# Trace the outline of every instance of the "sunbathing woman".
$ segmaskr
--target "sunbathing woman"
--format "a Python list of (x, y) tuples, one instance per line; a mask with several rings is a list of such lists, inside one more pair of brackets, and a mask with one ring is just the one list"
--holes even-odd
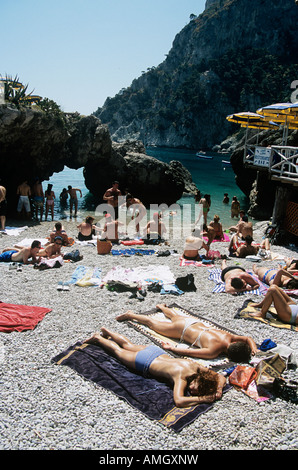
[[(157, 346), (153, 345), (148, 346), (131, 343), (127, 338), (117, 333), (109, 331), (105, 328), (101, 328), (101, 333), (95, 333), (91, 338), (86, 340), (85, 343), (99, 345), (108, 352), (118, 359), (121, 363), (145, 376), (149, 375), (154, 378), (169, 382), (173, 385), (173, 395), (174, 401), (177, 407), (186, 407), (203, 403), (211, 403), (222, 397), (222, 390), (226, 383), (225, 377), (215, 372), (196, 364), (188, 359), (176, 358), (170, 356)], [(189, 392), (190, 396), (185, 395)]]
[(288, 323), (292, 325), (298, 325), (298, 305), (278, 286), (273, 284), (269, 288), (262, 302), (258, 303), (253, 303), (254, 307), (261, 309), (259, 313), (253, 314), (249, 314), (256, 317), (266, 318), (266, 314), (270, 307), (272, 302), (276, 310), (278, 319), (284, 323)]
[(220, 218), (218, 215), (214, 215), (214, 217), (213, 221), (211, 221), (209, 225), (215, 230), (215, 234), (214, 238), (217, 240), (223, 240), (224, 238), (222, 224), (219, 222)]
[(297, 273), (298, 275), (298, 260), (296, 259), (287, 258), (285, 259), (286, 263), (286, 266), (283, 268), (287, 270), (287, 272), (293, 273)]
[(263, 267), (259, 267), (254, 264), (253, 269), (254, 272), (259, 278), (262, 282), (268, 285), (276, 285), (283, 288), (290, 289), (298, 289), (298, 279), (294, 277), (291, 273), (282, 268), (278, 269), (274, 268), (270, 269)]
[(180, 354), (198, 358), (211, 359), (218, 357), (221, 354), (226, 354), (231, 361), (238, 362), (248, 362), (252, 353), (253, 356), (257, 349), (255, 342), (249, 337), (235, 335), (226, 331), (213, 327), (207, 327), (203, 322), (198, 319), (177, 314), (175, 311), (163, 304), (158, 304), (156, 307), (164, 313), (165, 317), (169, 318), (171, 322), (161, 321), (154, 319), (147, 315), (136, 314), (130, 311), (116, 317), (117, 321), (134, 320), (169, 338), (178, 339), (192, 345), (189, 347), (177, 348), (166, 343), (162, 344), (163, 348), (174, 352)]
[(95, 219), (91, 216), (87, 216), (85, 220), (85, 222), (83, 222), (77, 226), (78, 230), (79, 230), (78, 235), (78, 240), (81, 241), (88, 241), (93, 239), (93, 237), (96, 233), (97, 227), (93, 224), (94, 220)]
[(190, 236), (186, 239), (184, 248), (183, 257), (184, 258), (188, 260), (200, 260), (201, 258), (199, 254), (199, 250), (203, 247), (206, 251), (206, 255), (208, 255), (209, 247), (210, 246), (206, 245), (204, 241), (200, 238), (192, 236)]

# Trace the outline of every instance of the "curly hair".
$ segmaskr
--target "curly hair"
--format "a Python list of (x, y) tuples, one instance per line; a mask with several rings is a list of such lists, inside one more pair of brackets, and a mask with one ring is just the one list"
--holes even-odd
[(216, 393), (218, 386), (218, 375), (214, 371), (202, 369), (199, 369), (197, 374), (189, 378), (188, 382), (196, 382), (196, 396), (202, 396), (211, 395)]

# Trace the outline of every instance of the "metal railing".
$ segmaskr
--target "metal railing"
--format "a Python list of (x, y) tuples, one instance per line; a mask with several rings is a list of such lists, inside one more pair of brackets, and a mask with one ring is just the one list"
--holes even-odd
[(289, 182), (298, 183), (298, 147), (282, 146), (261, 147), (256, 145), (247, 144), (244, 149), (244, 165), (260, 170), (268, 171), (271, 177), (275, 179), (285, 180)]

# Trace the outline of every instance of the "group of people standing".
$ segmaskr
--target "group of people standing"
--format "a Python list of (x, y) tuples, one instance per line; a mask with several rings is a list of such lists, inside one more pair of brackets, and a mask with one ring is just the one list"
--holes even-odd
[[(32, 216), (41, 221), (45, 210), (45, 220), (47, 220), (49, 213), (53, 221), (54, 217), (54, 206), (56, 199), (52, 184), (49, 184), (44, 192), (42, 182), (38, 179), (36, 179), (32, 187), (29, 185), (27, 180), (23, 181), (17, 188), (17, 215), (20, 219), (22, 214), (25, 211), (26, 218), (30, 220)], [(68, 189), (64, 188), (60, 195), (60, 205), (65, 207), (69, 197), (70, 207), (70, 216), (72, 216), (74, 209), (74, 215), (77, 216), (78, 203), (77, 192), (79, 192), (82, 198), (82, 193), (80, 189), (71, 187), (69, 184)], [(1, 231), (5, 230), (7, 211), (7, 204), (6, 189), (4, 186), (0, 186), (0, 213)]]

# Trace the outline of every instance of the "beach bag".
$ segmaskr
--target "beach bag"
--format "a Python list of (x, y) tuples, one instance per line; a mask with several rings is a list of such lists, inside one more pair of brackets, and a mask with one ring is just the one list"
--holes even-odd
[(194, 282), (194, 275), (192, 274), (187, 274), (187, 275), (182, 277), (178, 277), (175, 282), (175, 285), (181, 290), (185, 292), (196, 291), (197, 289)]
[(275, 379), (280, 377), (282, 373), (286, 368), (286, 363), (279, 354), (276, 354), (259, 362), (256, 368), (257, 374), (256, 381), (257, 385), (261, 385), (267, 388), (272, 388), (274, 383)]
[(69, 260), (75, 262), (79, 261), (84, 257), (80, 254), (79, 250), (74, 250), (68, 253), (64, 254), (63, 259), (65, 260)]
[(246, 390), (251, 382), (256, 378), (257, 374), (257, 372), (255, 368), (250, 366), (246, 366), (238, 365), (233, 371), (229, 377), (229, 382), (233, 385), (242, 389)]
[(111, 253), (110, 252), (112, 247), (112, 243), (110, 241), (106, 240), (97, 240), (97, 250), (98, 254), (102, 255)]

